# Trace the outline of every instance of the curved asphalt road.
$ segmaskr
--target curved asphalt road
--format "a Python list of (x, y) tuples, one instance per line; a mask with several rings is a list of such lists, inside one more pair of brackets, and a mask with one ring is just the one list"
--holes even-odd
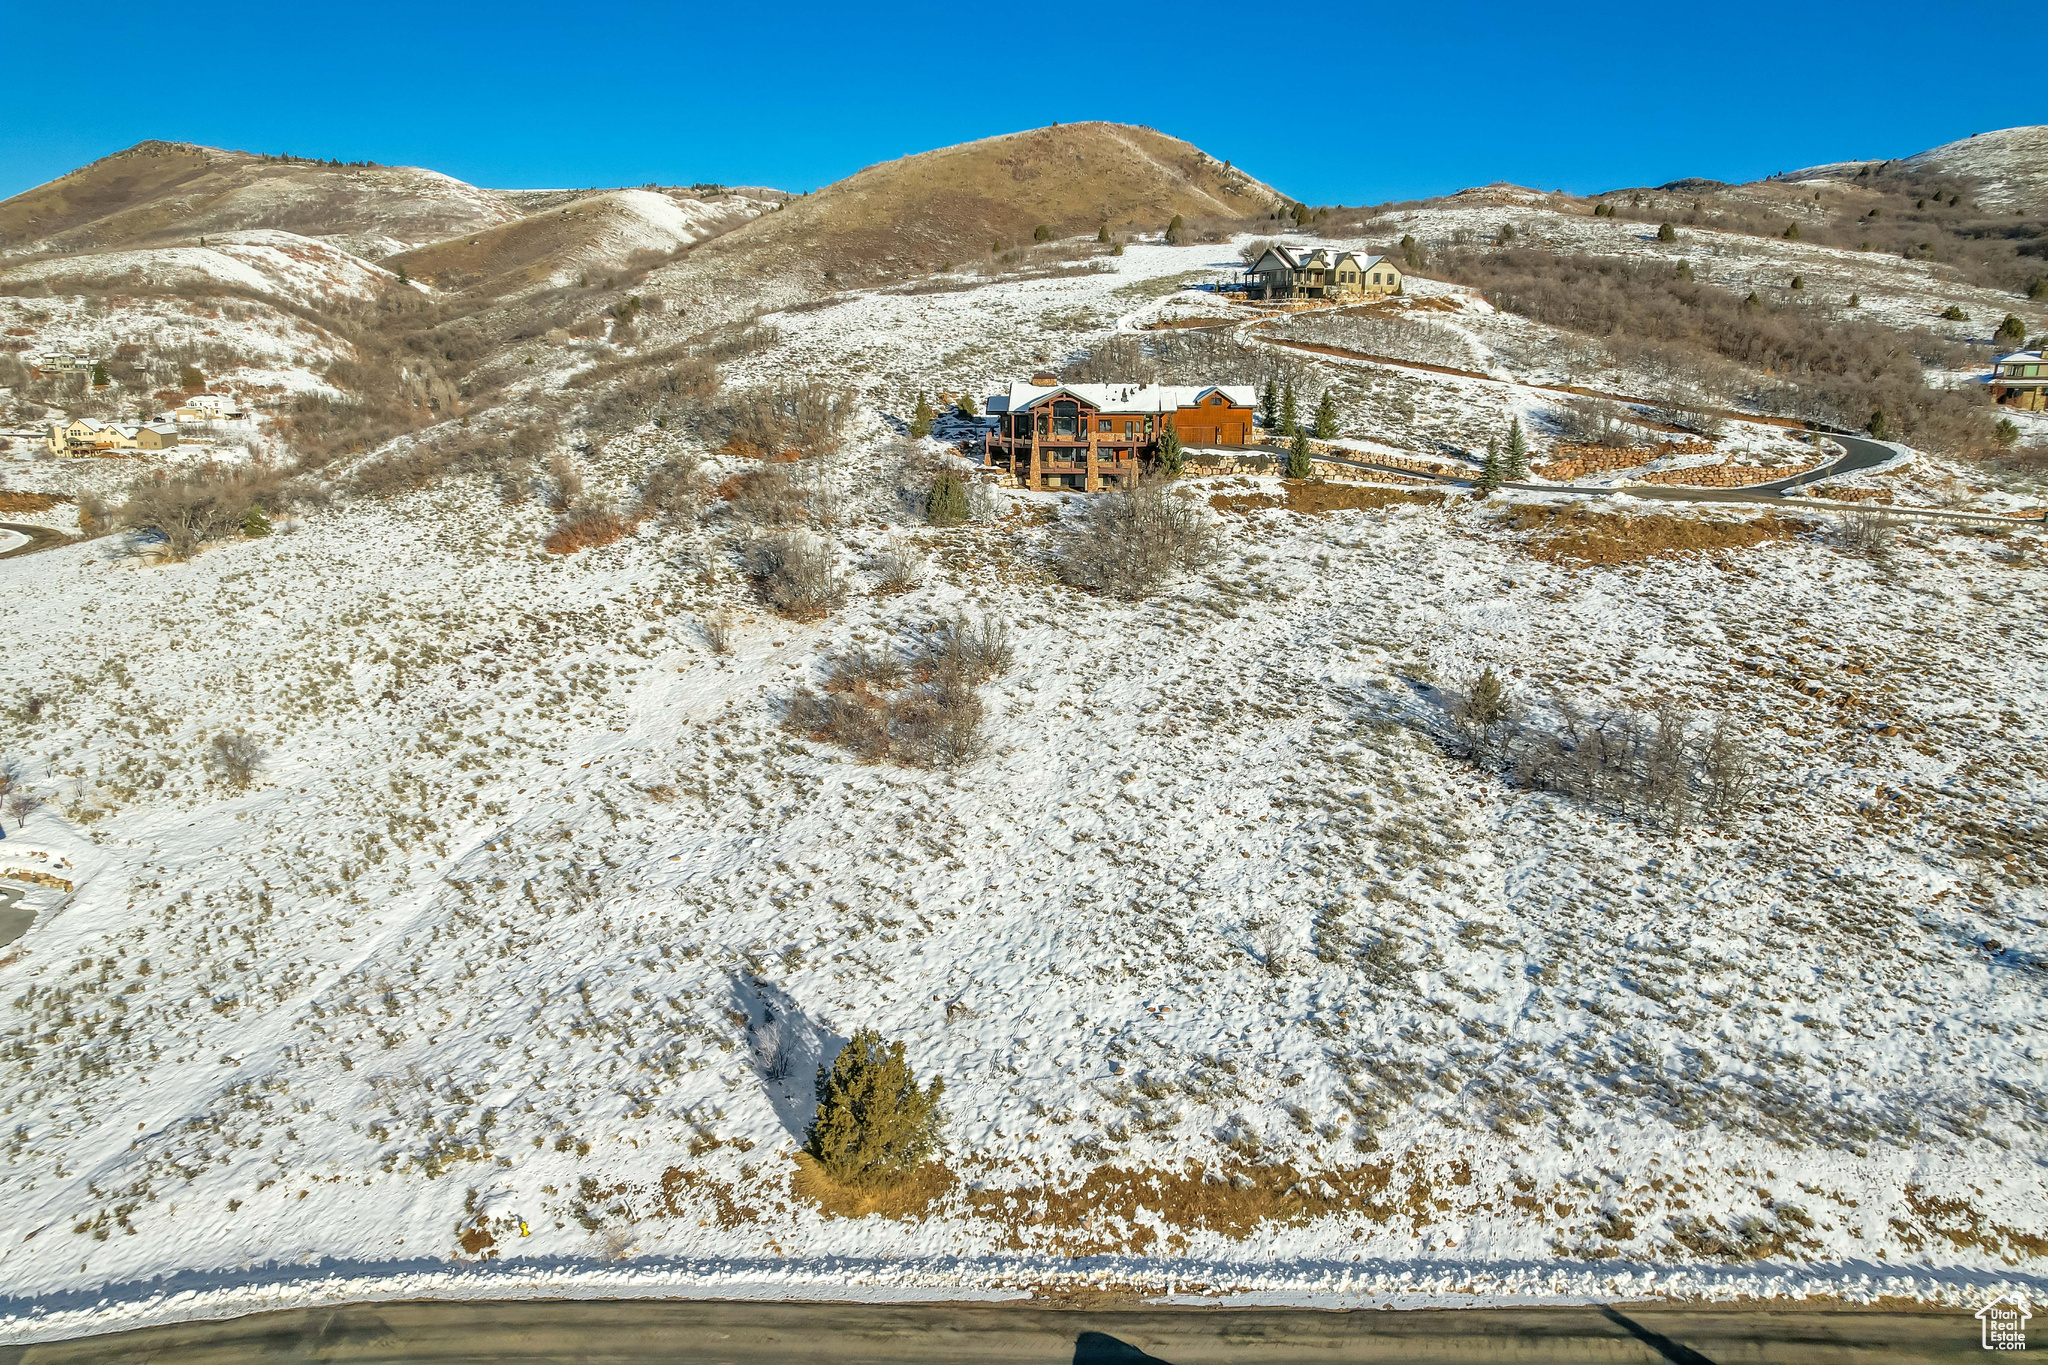
[(0, 559), (30, 554), (69, 543), (72, 538), (50, 528), (28, 524), (0, 523), (0, 530), (14, 531), (29, 536), (28, 543), (0, 553)]
[[(1897, 453), (1890, 446), (1865, 438), (1839, 433), (1825, 433), (1845, 447), (1845, 454), (1826, 464), (1775, 482), (1727, 489), (1638, 484), (1615, 487), (1574, 487), (1566, 485), (1507, 482), (1505, 488), (1534, 492), (1599, 497), (1623, 495), (1642, 499), (1693, 502), (1725, 502), (1778, 505), (1797, 489), (1828, 478), (1851, 474), (1883, 464)], [(1389, 464), (1317, 455), (1316, 462), (1407, 476), (1459, 487), (1475, 487), (1477, 478), (1450, 474), (1431, 474)], [(1992, 524), (2019, 525), (2027, 523), (1986, 513), (1980, 519)], [(1966, 513), (1938, 513), (1944, 517), (1963, 520), (1974, 515)]]
[(479, 1365), (489, 1362), (689, 1362), (695, 1365), (865, 1365), (869, 1362), (985, 1362), (989, 1365), (1259, 1365), (1271, 1362), (1680, 1362), (1684, 1365), (1725, 1365), (1729, 1362), (1914, 1362), (1980, 1359), (1979, 1326), (1966, 1310), (1872, 1311), (1836, 1306), (1618, 1306), (1333, 1312), (1312, 1310), (953, 1304), (902, 1305), (625, 1299), (606, 1301), (418, 1301), (285, 1311), (0, 1350), (0, 1365), (71, 1365), (75, 1362), (148, 1362), (152, 1365), (247, 1365), (298, 1362), (390, 1362)]
[(22, 888), (0, 884), (0, 947), (4, 947), (24, 935), (35, 919), (35, 912), (31, 910), (18, 910), (17, 906), (27, 892)]

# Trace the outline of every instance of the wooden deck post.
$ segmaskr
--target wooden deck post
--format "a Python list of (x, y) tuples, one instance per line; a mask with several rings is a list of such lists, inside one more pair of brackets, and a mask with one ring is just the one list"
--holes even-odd
[(1032, 432), (1028, 480), (1026, 487), (1032, 491), (1043, 491), (1040, 445), (1035, 416), (1032, 422)]
[(1098, 434), (1096, 428), (1099, 424), (1090, 417), (1089, 441), (1087, 451), (1086, 491), (1092, 493), (1100, 491), (1100, 482), (1098, 460)]

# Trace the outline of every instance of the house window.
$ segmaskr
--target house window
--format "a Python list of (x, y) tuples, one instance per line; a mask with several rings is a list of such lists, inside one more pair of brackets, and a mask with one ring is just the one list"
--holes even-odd
[(1060, 401), (1053, 404), (1052, 419), (1052, 435), (1057, 436), (1074, 437), (1078, 430), (1078, 406), (1072, 401)]
[(1377, 285), (1381, 283), (1381, 276), (1380, 272), (1374, 272), (1372, 276), (1372, 284)]
[(1137, 430), (1137, 423), (1135, 419), (1127, 419), (1124, 424), (1124, 436), (1127, 438), (1134, 438)]
[(1110, 419), (1099, 419), (1098, 433), (1109, 433), (1112, 429), (1112, 423)]

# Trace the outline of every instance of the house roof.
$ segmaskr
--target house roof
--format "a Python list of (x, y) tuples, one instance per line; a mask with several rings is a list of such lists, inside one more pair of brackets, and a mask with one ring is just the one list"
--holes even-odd
[(2037, 363), (2042, 361), (2043, 355), (2042, 351), (2026, 351), (2022, 350), (1994, 358), (1994, 364), (2002, 364), (2010, 362), (2032, 362)]
[(1254, 386), (1189, 386), (1117, 384), (1081, 384), (1038, 386), (1013, 382), (1007, 395), (991, 395), (985, 409), (992, 414), (1027, 410), (1060, 393), (1072, 397), (1105, 415), (1151, 415), (1199, 405), (1211, 392), (1221, 392), (1236, 406), (1252, 407), (1257, 403)]
[(1333, 268), (1348, 259), (1356, 262), (1361, 269), (1368, 269), (1386, 260), (1384, 255), (1361, 256), (1349, 251), (1338, 251), (1333, 255), (1328, 248), (1316, 248), (1300, 255), (1284, 245), (1274, 245), (1247, 269), (1252, 273), (1260, 273), (1267, 265), (1267, 257), (1276, 257), (1282, 268), (1296, 270), (1318, 266)]

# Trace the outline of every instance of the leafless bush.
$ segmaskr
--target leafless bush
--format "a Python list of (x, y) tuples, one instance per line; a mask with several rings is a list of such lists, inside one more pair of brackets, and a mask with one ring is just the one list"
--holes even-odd
[(16, 788), (8, 793), (5, 799), (7, 813), (15, 819), (17, 830), (22, 828), (28, 818), (47, 803), (45, 799), (26, 788)]
[(907, 766), (941, 768), (969, 762), (981, 752), (984, 708), (974, 689), (1012, 666), (1012, 655), (1003, 623), (990, 619), (972, 623), (959, 616), (936, 627), (919, 642), (909, 671), (894, 648), (857, 647), (832, 659), (826, 666), (823, 695), (801, 688), (789, 702), (784, 723), (789, 730), (848, 749), (865, 762), (889, 762)]
[(926, 576), (926, 565), (922, 556), (908, 543), (893, 537), (875, 556), (874, 567), (879, 576), (878, 590), (886, 594), (896, 594), (912, 590), (922, 585)]
[(1005, 621), (990, 615), (972, 623), (962, 614), (940, 622), (921, 640), (919, 670), (925, 677), (939, 681), (941, 688), (975, 687), (1007, 672), (1014, 664), (1014, 652)]
[(1718, 411), (1708, 405), (1680, 402), (1667, 402), (1646, 408), (1646, 415), (1654, 421), (1713, 439), (1719, 438), (1726, 429), (1726, 421)]
[(240, 731), (223, 731), (213, 736), (206, 754), (207, 764), (225, 781), (239, 789), (249, 784), (265, 755), (265, 750), (251, 737)]
[(701, 626), (706, 645), (715, 656), (726, 656), (732, 652), (733, 626), (728, 616), (722, 614), (703, 619)]
[(228, 466), (205, 464), (177, 472), (158, 472), (137, 480), (129, 488), (126, 501), (115, 515), (136, 537), (138, 550), (154, 549), (174, 561), (189, 558), (203, 543), (241, 534), (252, 509), (261, 506), (270, 514), (289, 506), (292, 495), (287, 471), (268, 465)]
[(969, 483), (967, 489), (969, 519), (978, 524), (987, 524), (996, 521), (1001, 514), (1005, 503), (1005, 497), (1001, 489), (991, 482), (976, 481)]
[(1213, 543), (1213, 530), (1202, 512), (1191, 500), (1172, 491), (1172, 483), (1146, 480), (1133, 491), (1104, 493), (1092, 497), (1081, 516), (1079, 526), (1065, 536), (1058, 550), (1060, 577), (1075, 586), (1132, 601), (1146, 597), (1174, 572), (1199, 566)]
[(1415, 318), (1346, 314), (1323, 317), (1308, 316), (1289, 323), (1283, 334), (1297, 339), (1396, 359), (1461, 369), (1473, 369), (1480, 363), (1468, 339), (1447, 327)]
[(900, 686), (906, 676), (903, 662), (890, 648), (872, 649), (857, 644), (828, 663), (824, 684), (826, 692), (864, 692), (892, 690)]
[(1574, 444), (1628, 449), (1640, 443), (1640, 430), (1631, 424), (1621, 406), (1609, 400), (1586, 397), (1577, 397), (1564, 401), (1557, 423), (1559, 434), (1565, 441)]
[(1717, 826), (1725, 828), (1751, 801), (1760, 783), (1761, 766), (1755, 754), (1723, 720), (1718, 720), (1710, 731), (1702, 755), (1702, 803), (1706, 814)]
[(844, 602), (848, 586), (836, 570), (832, 548), (815, 535), (800, 530), (768, 536), (750, 542), (745, 549), (747, 569), (763, 599), (779, 613), (795, 620), (818, 619)]
[(544, 539), (543, 548), (549, 554), (570, 554), (582, 549), (610, 545), (635, 533), (640, 525), (637, 516), (627, 515), (614, 507), (585, 502), (570, 508)]
[(814, 380), (804, 383), (749, 390), (731, 395), (708, 416), (710, 439), (726, 441), (743, 450), (757, 454), (775, 454), (791, 447), (815, 455), (837, 450), (843, 429), (853, 410), (852, 392)]
[(650, 515), (678, 521), (693, 516), (702, 505), (709, 491), (709, 486), (698, 461), (688, 454), (671, 457), (648, 471), (641, 481), (640, 494), (642, 508)]
[(549, 506), (555, 511), (568, 511), (582, 494), (584, 484), (583, 477), (567, 451), (557, 451), (550, 459), (548, 468), (553, 484), (549, 494)]
[(1851, 552), (1881, 559), (1890, 553), (1897, 541), (1898, 525), (1894, 518), (1871, 512), (1855, 512), (1844, 518), (1836, 533), (1838, 540)]
[(778, 527), (793, 526), (805, 520), (810, 509), (807, 494), (797, 486), (786, 464), (769, 464), (750, 469), (734, 477), (723, 486), (731, 514), (745, 524), (756, 527)]
[(1541, 724), (1502, 695), (1489, 704), (1476, 685), (1470, 698), (1453, 709), (1452, 721), (1460, 749), (1477, 764), (1503, 769), (1516, 787), (1562, 793), (1589, 806), (1646, 817), (1676, 831), (1702, 813), (1723, 827), (1745, 808), (1759, 785), (1761, 766), (1756, 754), (1725, 721), (1718, 721), (1703, 734), (1692, 717), (1672, 703), (1649, 716), (1632, 713), (1588, 715), (1561, 698), (1554, 701), (1555, 725)]

